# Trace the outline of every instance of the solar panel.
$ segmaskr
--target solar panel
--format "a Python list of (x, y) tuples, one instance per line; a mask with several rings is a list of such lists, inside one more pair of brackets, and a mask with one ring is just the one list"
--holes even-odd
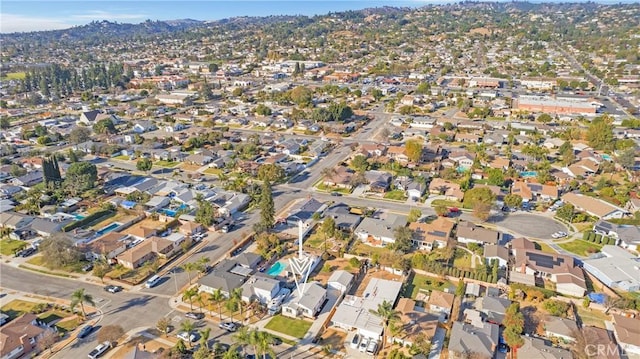
[(539, 253), (527, 253), (528, 259), (534, 262), (536, 266), (547, 268), (553, 268), (562, 265), (564, 262), (564, 258), (555, 258), (552, 256)]

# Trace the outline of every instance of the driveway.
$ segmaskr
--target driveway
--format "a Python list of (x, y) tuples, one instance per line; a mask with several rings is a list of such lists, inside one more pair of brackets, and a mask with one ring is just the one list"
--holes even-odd
[(520, 235), (540, 239), (551, 239), (551, 234), (560, 231), (569, 232), (565, 225), (554, 220), (543, 216), (525, 213), (516, 213), (494, 219), (491, 222), (497, 225)]
[(434, 336), (432, 339), (432, 343), (433, 343), (431, 350), (428, 356), (428, 359), (439, 359), (440, 357), (441, 352), (443, 348), (443, 344), (445, 337), (446, 331), (442, 328), (438, 327)]

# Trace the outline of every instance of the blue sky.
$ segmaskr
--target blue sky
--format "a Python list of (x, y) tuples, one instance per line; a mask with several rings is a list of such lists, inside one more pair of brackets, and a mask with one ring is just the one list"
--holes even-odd
[(89, 0), (63, 1), (0, 0), (0, 29), (1, 33), (59, 29), (67, 28), (88, 23), (94, 20), (106, 20), (125, 23), (138, 23), (147, 20), (167, 20), (188, 18), (200, 20), (215, 20), (238, 16), (261, 16), (285, 14), (301, 14), (305, 15), (324, 14), (330, 12), (381, 6), (386, 5), (416, 7), (426, 4), (426, 1), (414, 0), (378, 0), (374, 1), (364, 0), (326, 0), (322, 1), (300, 0), (279, 1), (259, 0), (245, 1), (241, 0), (159, 1), (132, 0), (99, 1)]

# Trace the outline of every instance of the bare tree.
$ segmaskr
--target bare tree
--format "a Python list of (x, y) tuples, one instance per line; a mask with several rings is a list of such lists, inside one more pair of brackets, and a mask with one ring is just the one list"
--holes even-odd
[(97, 338), (98, 342), (103, 342), (108, 341), (111, 345), (124, 335), (125, 333), (124, 329), (119, 325), (106, 325), (100, 329), (100, 330), (97, 334)]
[(40, 351), (43, 351), (48, 350), (50, 354), (51, 352), (53, 347), (59, 338), (59, 335), (53, 330), (46, 330), (43, 334), (38, 340), (37, 342), (37, 346)]

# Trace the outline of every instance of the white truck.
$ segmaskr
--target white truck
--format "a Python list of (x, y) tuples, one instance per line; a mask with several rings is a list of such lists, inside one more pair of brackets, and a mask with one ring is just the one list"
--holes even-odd
[(278, 313), (281, 309), (282, 304), (289, 295), (292, 292), (287, 288), (282, 288), (272, 300), (268, 303), (267, 307), (268, 311), (268, 315), (274, 315)]

